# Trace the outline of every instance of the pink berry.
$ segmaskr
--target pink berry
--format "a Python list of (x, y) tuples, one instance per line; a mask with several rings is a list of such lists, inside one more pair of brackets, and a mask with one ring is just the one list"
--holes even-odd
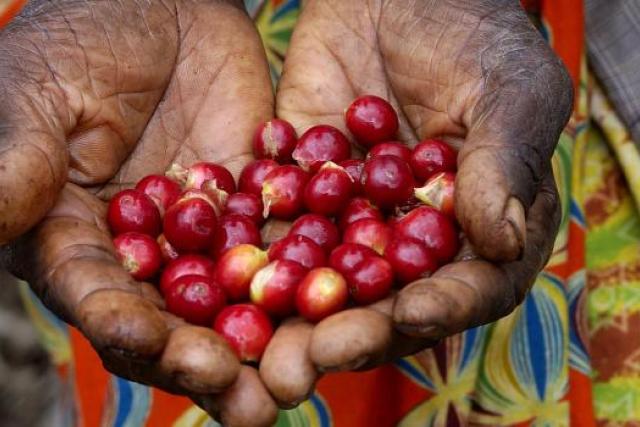
[(282, 259), (290, 260), (300, 264), (307, 269), (311, 269), (321, 267), (326, 265), (326, 256), (322, 248), (312, 240), (307, 237), (299, 235), (289, 235), (275, 242), (269, 248), (268, 252), (270, 261)]
[(201, 255), (191, 254), (183, 255), (169, 263), (162, 272), (159, 285), (160, 290), (163, 295), (166, 295), (171, 284), (177, 279), (183, 276), (193, 275), (209, 277), (213, 277), (215, 269), (215, 263), (210, 259)]
[(381, 221), (373, 219), (361, 219), (349, 225), (344, 231), (343, 240), (344, 243), (357, 243), (371, 248), (379, 254), (383, 254), (386, 247), (392, 236), (392, 232), (391, 227)]
[(455, 188), (455, 174), (450, 172), (442, 172), (432, 176), (423, 187), (415, 189), (415, 197), (423, 203), (433, 207), (445, 214), (451, 217), (455, 217), (455, 202), (454, 198)]
[(323, 267), (314, 269), (307, 274), (298, 287), (296, 297), (296, 306), (298, 313), (306, 319), (312, 322), (317, 322), (330, 315), (342, 310), (346, 304), (348, 299), (348, 290), (346, 282), (343, 276), (336, 271), (330, 268)]
[(279, 119), (272, 119), (259, 126), (254, 136), (253, 143), (253, 151), (256, 158), (261, 159), (272, 159), (281, 164), (293, 161), (291, 156), (296, 145), (297, 137), (295, 130), (289, 122)]
[(215, 319), (214, 330), (228, 341), (242, 362), (259, 362), (262, 355), (273, 334), (273, 326), (268, 316), (263, 310), (252, 304), (237, 304), (224, 308)]
[(357, 98), (349, 107), (345, 114), (346, 124), (349, 130), (360, 143), (366, 147), (370, 147), (380, 142), (393, 139), (398, 131), (399, 124), (398, 117), (393, 107), (385, 100), (379, 97), (371, 95), (366, 95)]
[(378, 255), (374, 250), (367, 246), (353, 243), (343, 243), (332, 251), (329, 260), (329, 266), (344, 275), (350, 273), (357, 266), (367, 258)]
[(353, 185), (352, 184), (353, 191), (353, 195), (359, 195), (363, 194), (363, 189), (361, 181), (361, 177), (365, 162), (363, 160), (355, 159), (348, 159), (338, 164), (348, 172), (352, 179)]
[(166, 307), (167, 311), (177, 316), (194, 325), (206, 326), (211, 325), (217, 314), (223, 309), (226, 304), (226, 297), (222, 288), (209, 277), (194, 275), (188, 275), (180, 277), (171, 283), (165, 295)]
[(366, 258), (345, 275), (351, 296), (356, 303), (360, 305), (367, 305), (372, 304), (384, 298), (389, 295), (393, 284), (393, 270), (389, 262), (377, 255)]
[(215, 281), (222, 286), (230, 300), (235, 301), (245, 300), (249, 298), (250, 284), (256, 272), (268, 264), (268, 258), (267, 253), (255, 246), (248, 244), (242, 244), (229, 249), (223, 253), (217, 264), (214, 277)]
[(155, 202), (158, 208), (161, 212), (165, 212), (179, 197), (182, 191), (179, 184), (165, 176), (161, 175), (149, 175), (140, 180), (136, 186), (135, 189), (144, 193)]
[(306, 214), (299, 217), (292, 225), (288, 235), (301, 235), (309, 238), (321, 247), (327, 254), (340, 243), (340, 235), (338, 229), (335, 224), (325, 217), (321, 215), (313, 214)]
[(383, 221), (383, 216), (379, 209), (373, 205), (370, 201), (364, 198), (353, 198), (347, 205), (339, 217), (339, 228), (344, 231), (350, 224), (362, 219), (373, 219)]
[(163, 224), (165, 238), (180, 252), (196, 252), (206, 250), (211, 243), (216, 229), (217, 219), (215, 212), (212, 206), (204, 200), (199, 198), (192, 198), (177, 202), (168, 209), (165, 215)]
[(262, 186), (265, 178), (268, 174), (279, 166), (277, 162), (269, 159), (260, 159), (252, 162), (245, 166), (241, 173), (238, 183), (239, 188), (239, 192), (252, 194), (261, 197), (262, 193)]
[(372, 158), (366, 162), (363, 170), (362, 179), (366, 196), (375, 204), (383, 209), (389, 209), (401, 204), (406, 201), (412, 196), (415, 185), (414, 179), (409, 165), (405, 161), (395, 156), (381, 155)]
[(420, 143), (414, 148), (411, 162), (410, 162), (414, 175), (423, 182), (428, 179), (433, 175), (440, 172), (455, 172), (457, 165), (457, 152), (445, 142), (437, 139), (428, 139)]
[(264, 222), (262, 201), (258, 196), (248, 193), (242, 193), (238, 192), (229, 196), (223, 212), (225, 214), (237, 214), (245, 216), (259, 226)]
[(179, 257), (179, 254), (175, 248), (168, 242), (163, 234), (160, 234), (157, 239), (157, 242), (160, 248), (162, 256), (164, 262), (167, 263), (176, 259)]
[(433, 252), (424, 246), (421, 242), (403, 237), (396, 237), (387, 246), (385, 250), (384, 256), (391, 265), (399, 282), (403, 284), (408, 284), (421, 278), (428, 277), (437, 270), (438, 266), (437, 260)]
[(409, 164), (412, 158), (412, 151), (409, 147), (402, 143), (397, 141), (390, 141), (388, 142), (383, 142), (376, 145), (370, 149), (367, 155), (367, 159), (378, 156), (383, 155), (390, 155), (398, 157), (402, 159)]
[(328, 125), (320, 125), (312, 127), (301, 136), (293, 153), (293, 159), (305, 170), (315, 173), (325, 162), (330, 161), (337, 163), (349, 158), (351, 153), (351, 148), (348, 140), (340, 130)]
[(113, 235), (129, 232), (137, 232), (149, 235), (155, 237), (160, 234), (161, 224), (161, 219), (160, 214), (156, 205), (146, 194), (136, 190), (123, 190), (115, 195), (110, 202), (108, 208), (107, 220)]
[(352, 180), (348, 173), (340, 167), (328, 161), (310, 180), (306, 186), (304, 196), (304, 201), (308, 210), (314, 213), (327, 216), (334, 216), (344, 208), (348, 202), (352, 192)]
[(291, 315), (295, 310), (295, 297), (298, 285), (305, 276), (307, 272), (305, 268), (296, 262), (288, 260), (276, 260), (271, 263), (257, 272), (253, 278), (250, 288), (250, 297), (252, 302), (270, 314), (281, 318)]
[(229, 249), (241, 244), (250, 244), (258, 247), (262, 246), (262, 241), (259, 228), (249, 218), (242, 215), (235, 214), (223, 215), (218, 222), (217, 228), (213, 240), (210, 253), (213, 258), (216, 259)]
[(284, 165), (278, 167), (269, 173), (265, 178), (263, 185), (262, 196), (265, 213), (279, 219), (287, 220), (295, 217), (302, 212), (304, 203), (304, 190), (309, 178), (308, 174), (299, 167), (292, 165)]
[(424, 206), (413, 210), (409, 213), (393, 222), (394, 236), (404, 237), (422, 242), (427, 248), (432, 250), (436, 258), (441, 265), (446, 263), (453, 259), (457, 253), (459, 248), (459, 242), (457, 229), (453, 221), (448, 217), (434, 208)]
[(159, 247), (156, 241), (151, 237), (142, 233), (132, 232), (127, 232), (117, 236), (113, 241), (116, 251), (117, 258), (134, 279), (141, 281), (150, 279), (158, 272), (162, 264), (162, 255)]
[(231, 173), (224, 167), (215, 163), (205, 162), (201, 162), (193, 165), (188, 169), (188, 173), (185, 188), (201, 189), (203, 184), (207, 181), (213, 181), (216, 187), (230, 194), (234, 193), (236, 190), (235, 182)]

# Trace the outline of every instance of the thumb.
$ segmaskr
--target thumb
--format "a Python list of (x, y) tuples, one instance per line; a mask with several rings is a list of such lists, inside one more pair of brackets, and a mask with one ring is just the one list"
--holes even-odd
[[(3, 101), (3, 106), (0, 110), (0, 245), (7, 243), (25, 232), (42, 219), (53, 206), (66, 180), (67, 174), (68, 157), (65, 141), (65, 125), (60, 117), (65, 117), (60, 106), (65, 105), (63, 96), (47, 82), (27, 79), (19, 71), (19, 59), (15, 58), (16, 53), (9, 54), (0, 46), (0, 97)], [(0, 36), (0, 44), (9, 50)]]
[(470, 114), (467, 138), (459, 154), (456, 184), (456, 214), (466, 234), (478, 253), (488, 259), (496, 261), (514, 261), (522, 255), (526, 239), (526, 217), (544, 177), (550, 173), (550, 161), (561, 132), (568, 121), (572, 106), (572, 87), (569, 77), (561, 63), (545, 45), (524, 53), (518, 51), (497, 60), (505, 62), (488, 67), (493, 71), (484, 77), (482, 93)]

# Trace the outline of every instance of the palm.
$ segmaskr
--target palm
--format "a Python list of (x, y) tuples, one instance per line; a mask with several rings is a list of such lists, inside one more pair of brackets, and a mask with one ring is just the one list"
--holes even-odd
[[(548, 162), (571, 107), (571, 89), (564, 69), (515, 3), (498, 0), (465, 1), (461, 0), (442, 1), (360, 0), (346, 2), (335, 0), (309, 0), (295, 30), (276, 97), (278, 116), (291, 121), (300, 133), (315, 124), (329, 123), (345, 131), (343, 112), (355, 97), (372, 93), (388, 99), (398, 111), (401, 123), (399, 138), (410, 145), (430, 136), (441, 136), (460, 148), (456, 186), (456, 214), (474, 250), (462, 253), (457, 261), (440, 269), (433, 277), (413, 283), (399, 292), (394, 302), (386, 301), (373, 307), (342, 312), (325, 320), (306, 333), (311, 361), (319, 371), (367, 368), (432, 345), (437, 339), (501, 317), (513, 309), (522, 299), (550, 253), (558, 223), (558, 204)], [(262, 371), (264, 381), (278, 400), (293, 401), (287, 381)]]
[[(4, 115), (0, 137), (2, 164), (33, 173), (30, 186), (3, 167), (0, 171), (0, 186), (8, 207), (0, 213), (1, 241), (15, 235), (37, 222), (56, 200), (55, 205), (38, 226), (12, 246), (15, 270), (28, 280), (50, 308), (83, 331), (92, 342), (110, 370), (122, 376), (184, 394), (192, 394), (204, 407), (210, 404), (201, 396), (221, 392), (234, 381), (241, 367), (226, 345), (209, 329), (191, 327), (159, 309), (163, 303), (153, 287), (134, 282), (115, 260), (105, 219), (106, 200), (116, 191), (129, 187), (145, 175), (164, 172), (174, 161), (187, 166), (199, 159), (221, 163), (237, 174), (251, 156), (251, 136), (257, 124), (273, 115), (273, 96), (263, 48), (248, 16), (232, 2), (207, 2), (179, 0), (167, 2), (90, 2), (83, 4), (34, 2), (0, 37), (0, 86), (4, 98), (15, 101)], [(268, 424), (276, 409), (258, 382), (255, 370), (243, 368), (236, 385), (217, 401), (216, 410), (229, 425), (244, 425), (247, 417)], [(234, 392), (253, 397), (254, 402), (232, 404)], [(50, 167), (34, 167), (39, 160)]]

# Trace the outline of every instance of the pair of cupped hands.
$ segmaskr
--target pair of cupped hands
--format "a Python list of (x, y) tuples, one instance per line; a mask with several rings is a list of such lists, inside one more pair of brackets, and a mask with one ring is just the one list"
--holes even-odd
[[(0, 239), (5, 267), (27, 281), (52, 311), (84, 333), (100, 355), (106, 368), (119, 376), (188, 396), (227, 426), (270, 425), (279, 407), (290, 408), (306, 399), (323, 372), (368, 369), (434, 345), (439, 339), (505, 316), (520, 303), (550, 255), (559, 221), (559, 205), (550, 165), (551, 155), (572, 108), (572, 88), (566, 71), (514, 0), (308, 0), (297, 23), (275, 97), (261, 39), (239, 0), (84, 1), (33, 1), (0, 35)], [(459, 149), (455, 211), (466, 242), (457, 260), (374, 306), (343, 311), (316, 325), (289, 319), (278, 328), (259, 369), (241, 365), (223, 341), (210, 329), (190, 326), (162, 310), (162, 300), (153, 286), (134, 282), (116, 260), (105, 218), (105, 200), (146, 175), (164, 172), (174, 161), (187, 166), (200, 159), (226, 165), (236, 175), (252, 159), (251, 136), (258, 125), (276, 115), (291, 122), (300, 133), (315, 124), (326, 123), (344, 130), (343, 111), (355, 97), (372, 93), (390, 100), (400, 115), (399, 139), (411, 145), (426, 137), (441, 136)], [(282, 228), (275, 226), (265, 230), (266, 241), (277, 237)]]

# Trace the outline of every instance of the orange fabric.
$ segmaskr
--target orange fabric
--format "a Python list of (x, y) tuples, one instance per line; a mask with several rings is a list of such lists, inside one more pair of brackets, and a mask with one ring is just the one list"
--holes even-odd
[(75, 388), (77, 399), (77, 409), (79, 413), (79, 426), (94, 427), (100, 425), (101, 417), (104, 409), (110, 375), (103, 368), (100, 358), (87, 340), (81, 334), (76, 328), (70, 328), (70, 337), (74, 352)]
[(6, 25), (24, 6), (27, 2), (27, 0), (9, 0), (4, 2), (0, 1), (0, 28)]
[(336, 426), (375, 426), (380, 427), (393, 426), (407, 414), (415, 406), (427, 400), (432, 394), (412, 381), (405, 375), (390, 364), (372, 371), (361, 373), (346, 373), (325, 376), (318, 384), (318, 391), (332, 410), (333, 421)]

